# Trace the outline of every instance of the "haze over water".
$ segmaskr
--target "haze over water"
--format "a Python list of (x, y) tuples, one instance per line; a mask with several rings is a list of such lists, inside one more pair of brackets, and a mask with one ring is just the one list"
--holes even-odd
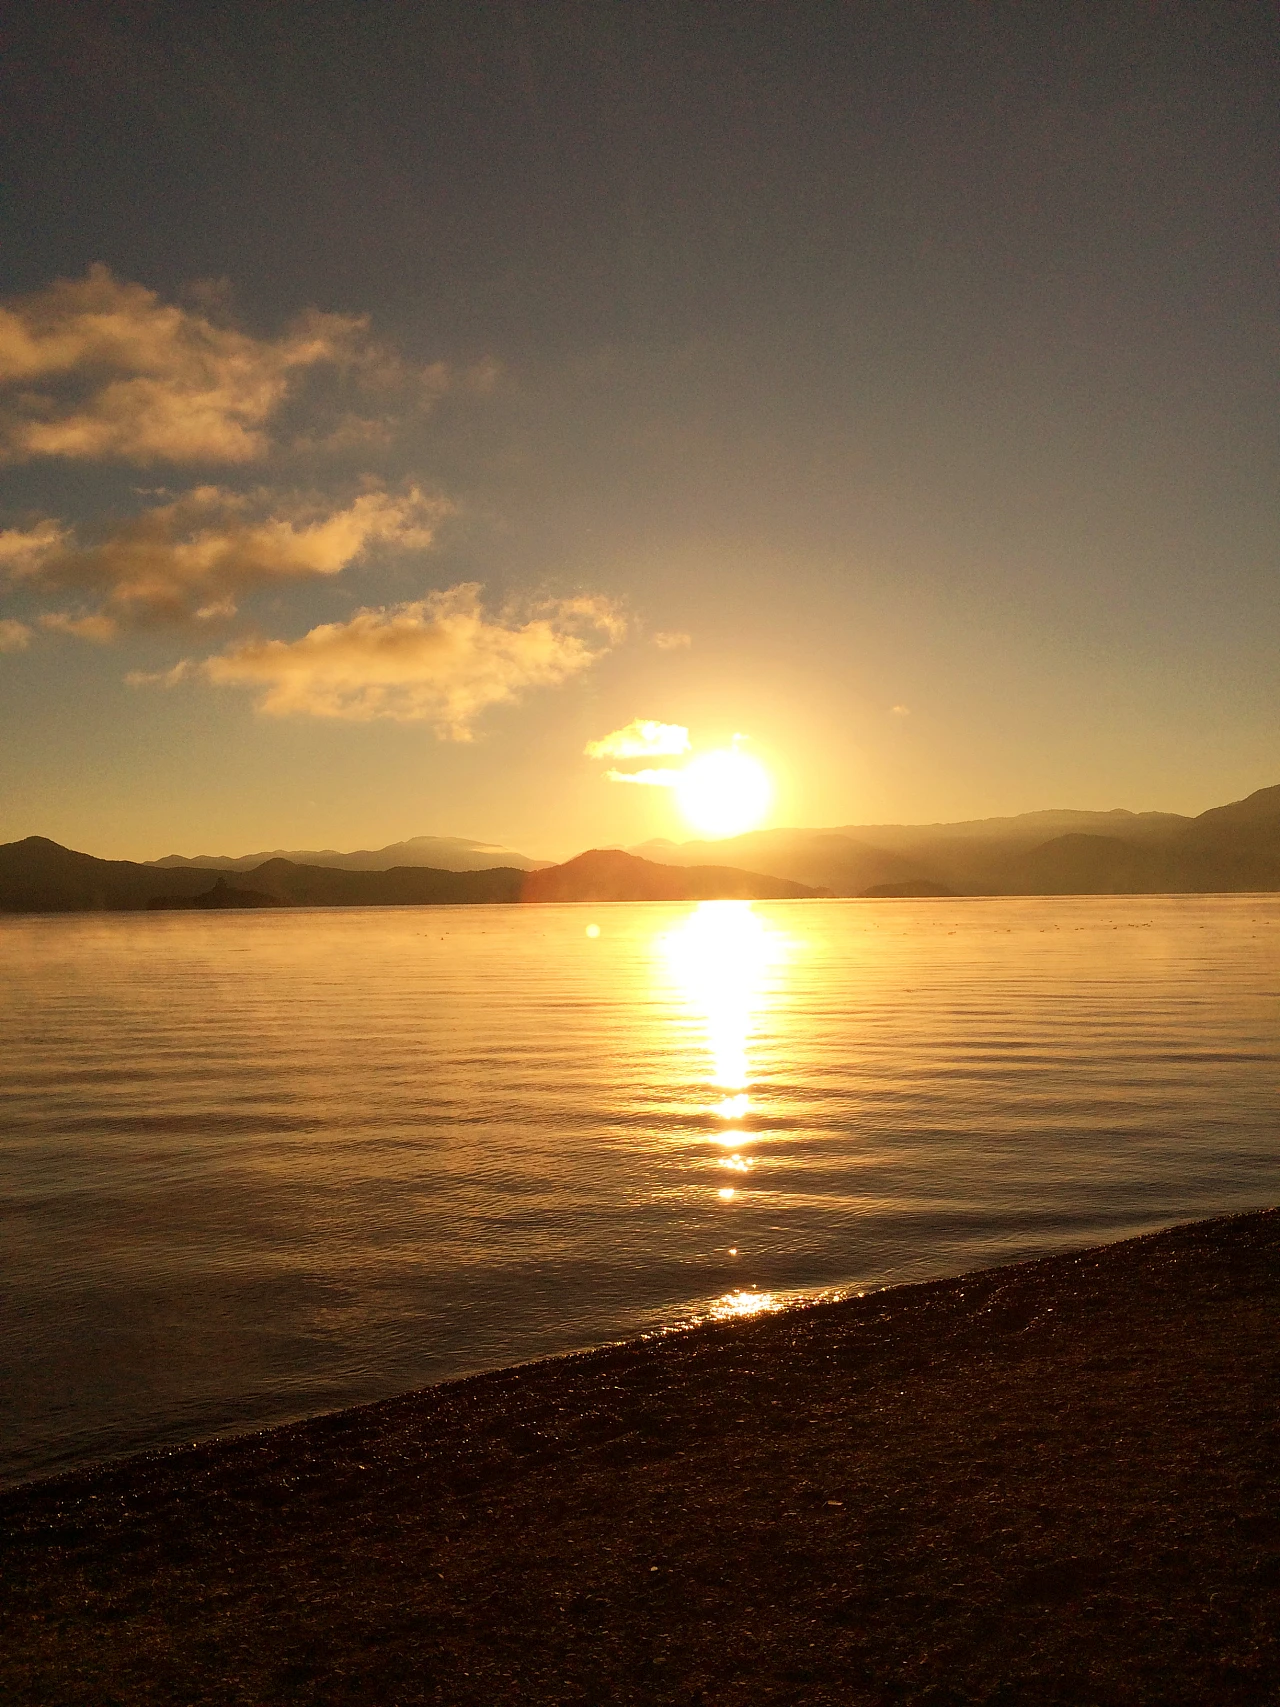
[(0, 1234), (5, 1252), (0, 1320), (1, 1474), (8, 1478), (358, 1402), (462, 1373), (831, 1290), (877, 1287), (1088, 1243), (1280, 1198), (1280, 895), (938, 901), (458, 908), (4, 918)]

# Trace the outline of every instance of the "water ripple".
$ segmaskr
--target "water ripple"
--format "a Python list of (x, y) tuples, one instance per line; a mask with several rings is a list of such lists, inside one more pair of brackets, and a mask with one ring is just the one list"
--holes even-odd
[(0, 1380), (5, 1392), (0, 1472), (10, 1476), (375, 1397), (444, 1376), (628, 1335), (1060, 1248), (1280, 1197), (1278, 896), (957, 902), (443, 909), (4, 919), (0, 1147)]

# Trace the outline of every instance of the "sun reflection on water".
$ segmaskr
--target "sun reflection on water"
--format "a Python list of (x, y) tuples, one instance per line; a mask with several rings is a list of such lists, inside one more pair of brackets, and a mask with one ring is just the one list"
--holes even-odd
[(716, 1300), (709, 1311), (713, 1320), (725, 1320), (751, 1316), (781, 1307), (780, 1303), (772, 1293), (753, 1290), (728, 1293)]
[[(743, 1175), (750, 1171), (753, 1161), (739, 1152), (753, 1140), (742, 1124), (760, 1111), (753, 1107), (749, 1045), (772, 994), (771, 973), (785, 955), (785, 938), (754, 912), (749, 901), (702, 902), (682, 924), (663, 937), (663, 951), (687, 1004), (701, 1019), (710, 1055), (706, 1111), (717, 1123), (713, 1141), (734, 1153), (719, 1164)], [(735, 1187), (723, 1187), (717, 1195), (726, 1203), (736, 1197)]]

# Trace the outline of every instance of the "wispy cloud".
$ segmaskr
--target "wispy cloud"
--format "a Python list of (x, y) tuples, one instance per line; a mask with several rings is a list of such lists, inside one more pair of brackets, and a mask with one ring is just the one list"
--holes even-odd
[(47, 630), (68, 634), (78, 638), (104, 644), (114, 639), (120, 630), (114, 619), (99, 612), (93, 612), (79, 615), (66, 612), (49, 612), (40, 617), (40, 625)]
[(652, 634), (653, 644), (661, 650), (669, 650), (686, 649), (692, 645), (692, 637), (685, 631), (659, 631)]
[(606, 774), (607, 780), (620, 783), (659, 787), (675, 787), (684, 773), (672, 768), (660, 767), (644, 769), (634, 772), (624, 772), (611, 768)]
[(0, 534), (0, 569), (32, 592), (78, 594), (98, 601), (97, 610), (51, 614), (45, 625), (102, 639), (104, 623), (114, 629), (225, 618), (235, 613), (238, 598), (253, 587), (337, 574), (376, 545), (402, 550), (427, 548), (450, 505), (413, 487), (398, 493), (372, 487), (341, 507), (267, 493), (244, 495), (202, 486), (117, 525), (98, 543), (82, 547), (60, 526), (48, 521), (28, 531)]
[(266, 713), (367, 721), (375, 719), (430, 722), (443, 739), (472, 740), (476, 718), (490, 706), (512, 702), (533, 689), (557, 686), (590, 667), (623, 634), (625, 624), (616, 608), (603, 599), (577, 598), (546, 603), (523, 621), (512, 615), (487, 615), (478, 584), (465, 583), (409, 603), (359, 611), (346, 622), (319, 625), (296, 641), (260, 640), (241, 644), (196, 665), (186, 661), (162, 676), (130, 679), (175, 682), (197, 671), (212, 682), (259, 690), (258, 708)]
[(217, 320), (199, 308), (167, 303), (142, 285), (118, 280), (104, 266), (94, 265), (83, 279), (58, 281), (42, 291), (0, 305), (0, 447), (9, 458), (115, 459), (135, 463), (244, 463), (262, 457), (270, 447), (266, 426), (282, 405), (299, 374), (319, 364), (375, 364), (380, 358), (369, 340), (367, 318), (307, 311), (278, 339), (260, 339)]
[(38, 574), (43, 563), (66, 543), (69, 531), (50, 519), (44, 519), (30, 529), (9, 529), (0, 531), (0, 572), (18, 580)]
[(632, 758), (678, 756), (690, 751), (688, 728), (649, 719), (636, 718), (626, 725), (595, 741), (589, 742), (584, 749), (586, 756), (593, 758)]
[(19, 621), (10, 619), (0, 619), (0, 652), (16, 652), (27, 648), (33, 635), (29, 626)]
[(201, 671), (203, 667), (198, 660), (188, 658), (181, 660), (169, 669), (156, 671), (135, 670), (126, 673), (125, 682), (132, 687), (154, 686), (172, 687)]

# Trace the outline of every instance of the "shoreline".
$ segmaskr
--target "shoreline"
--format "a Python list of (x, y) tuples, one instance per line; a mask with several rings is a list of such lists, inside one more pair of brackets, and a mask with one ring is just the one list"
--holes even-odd
[(0, 1495), (3, 1612), (0, 1699), (15, 1703), (174, 1702), (701, 1703), (1253, 1703), (1280, 1699), (1280, 1315), (1280, 1211), (1268, 1210), (1183, 1225), (1111, 1244), (519, 1365), (265, 1431), (149, 1453), (18, 1485)]

